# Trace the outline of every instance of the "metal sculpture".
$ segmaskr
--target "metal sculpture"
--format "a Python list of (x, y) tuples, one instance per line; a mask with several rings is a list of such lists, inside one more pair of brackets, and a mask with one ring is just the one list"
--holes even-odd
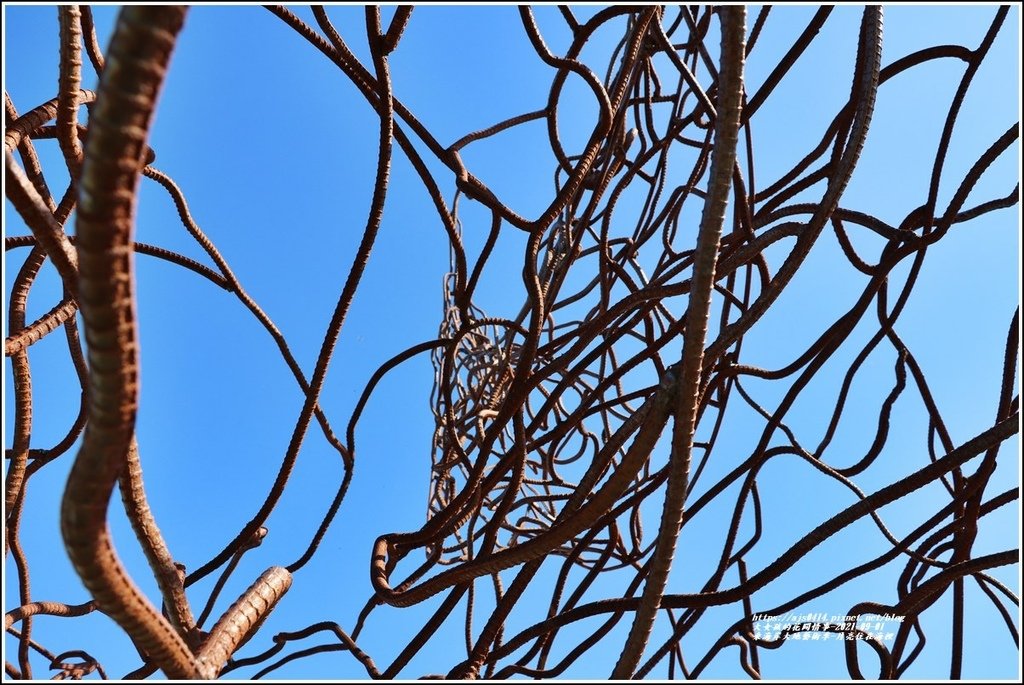
[[(1016, 548), (978, 556), (972, 549), (983, 516), (1017, 500), (1016, 486), (994, 496), (988, 493), (1000, 446), (1019, 431), (1019, 397), (1014, 393), (1019, 331), (1017, 311), (1008, 328), (996, 419), (963, 444), (952, 441), (923, 371), (895, 328), (929, 248), (961, 224), (1018, 203), (1020, 191), (965, 209), (966, 199), (984, 171), (1018, 139), (1016, 122), (969, 169), (944, 210), (938, 204), (938, 181), (963, 98), (1009, 12), (1000, 7), (978, 48), (942, 44), (884, 63), (881, 6), (864, 7), (848, 96), (817, 146), (768, 188), (757, 187), (751, 120), (826, 23), (833, 8), (820, 8), (762, 85), (749, 90), (743, 72), (773, 8), (761, 8), (748, 30), (745, 7), (616, 6), (580, 21), (568, 6), (558, 9), (574, 40), (563, 55), (549, 49), (531, 7), (518, 8), (523, 31), (553, 76), (547, 104), (443, 146), (403, 103), (392, 85), (390, 58), (414, 17), (413, 6), (397, 7), (386, 28), (378, 7), (365, 8), (371, 65), (359, 61), (321, 6), (313, 9), (319, 32), (281, 5), (266, 8), (340, 69), (378, 116), (378, 153), (370, 212), (311, 376), (307, 379), (279, 331), (199, 227), (175, 181), (154, 166), (147, 131), (186, 11), (175, 6), (123, 9), (108, 50), (101, 51), (88, 6), (59, 7), (60, 63), (57, 97), (20, 116), (6, 97), (6, 195), (32, 234), (6, 237), (6, 250), (30, 247), (9, 295), (9, 332), (4, 349), (13, 369), (15, 417), (5, 485), (6, 548), (13, 561), (21, 601), (6, 612), (6, 631), (17, 638), (17, 658), (5, 663), (7, 676), (32, 678), (31, 651), (42, 654), (60, 678), (107, 677), (99, 659), (78, 649), (55, 655), (32, 638), (33, 616), (73, 618), (102, 610), (132, 638), (143, 662), (132, 678), (162, 670), (169, 677), (210, 679), (229, 673), (260, 677), (293, 660), (324, 651), (348, 651), (373, 679), (409, 676), (407, 665), (439, 625), (465, 606), (466, 653), (452, 654), (447, 678), (558, 677), (621, 623), (628, 625), (611, 678), (641, 678), (654, 672), (697, 677), (728, 647), (737, 646), (741, 669), (760, 678), (759, 655), (801, 632), (842, 633), (849, 675), (862, 676), (856, 640), (874, 649), (882, 678), (900, 677), (918, 658), (925, 640), (921, 614), (948, 593), (954, 598), (951, 678), (960, 677), (964, 647), (964, 582), (974, 579), (1018, 639), (1010, 608), (1017, 597), (986, 570), (1019, 562)], [(146, 499), (134, 430), (139, 370), (133, 289), (136, 251), (187, 268), (237, 297), (270, 335), (306, 398), (275, 481), (255, 516), (212, 558), (192, 569), (181, 565), (161, 536)], [(359, 454), (353, 437), (363, 411), (385, 374), (423, 353), (434, 365), (432, 462), (427, 519), (418, 531), (380, 533), (374, 548), (346, 553), (370, 565), (363, 611), (273, 636), (271, 648), (245, 656), (236, 653), (245, 642), (269, 644), (261, 625), (314, 554), (345, 499)], [(341, 440), (320, 405), (327, 369), (373, 249), (388, 197), (392, 156), (399, 152), (412, 162), (450, 243), (451, 267), (444, 279), (442, 320), (436, 338), (398, 352), (369, 379)], [(876, 97), (892, 78), (941, 58), (959, 60), (967, 67), (947, 115), (927, 198), (896, 227), (841, 201), (870, 133)], [(848, 262), (868, 279), (855, 304), (784, 368), (768, 370), (742, 363), (744, 338), (773, 306), (830, 228)], [(201, 627), (243, 555), (261, 544), (313, 418), (346, 469), (333, 502), (301, 558), (268, 568), (208, 632)], [(29, 479), (66, 454), (81, 436), (60, 510), (64, 547), (93, 600), (79, 605), (33, 600), (20, 537)], [(770, 460), (789, 455), (857, 496), (754, 573), (747, 566), (763, 535), (758, 476)], [(473, 143), (543, 119), (557, 165), (553, 196), (536, 218), (521, 217), (467, 167), (460, 153)], [(789, 612), (897, 559), (906, 561), (893, 604), (862, 600), (846, 613), (901, 616), (903, 621), (889, 645), (854, 624), (789, 625), (774, 637), (756, 632), (757, 616)], [(62, 329), (81, 386), (82, 410), (64, 440), (47, 451), (31, 447), (32, 395), (31, 346)], [(753, 605), (753, 596), (817, 547), (868, 518), (892, 546), (876, 559), (855, 564), (771, 607)], [(868, 355), (884, 345), (896, 355), (896, 383), (880, 405), (875, 442), (852, 467), (827, 455), (854, 379)], [(880, 461), (894, 402), (907, 389), (915, 389), (928, 414), (928, 459), (905, 465), (902, 478), (866, 495), (853, 480)], [(824, 438), (810, 450), (787, 424), (789, 410), (858, 325), (874, 325), (873, 334), (848, 367)], [(168, 191), (187, 230), (215, 263), (214, 270), (167, 249), (133, 242), (134, 202), (143, 176)], [(727, 533), (712, 553), (721, 559), (699, 593), (675, 593), (669, 580), (681, 534), (700, 512), (734, 497)], [(474, 300), (501, 230), (526, 233), (521, 275), (527, 298), (515, 319), (488, 315)], [(389, 666), (380, 668), (358, 640), (370, 616), (438, 598), (435, 612)], [(162, 595), (162, 611), (138, 588), (112, 548), (106, 513), (115, 486)], [(559, 104), (569, 75), (582, 79), (600, 107), (597, 122), (582, 150), (571, 155), (559, 137)], [(708, 484), (728, 406), (740, 404), (760, 417), (757, 446)], [(949, 501), (907, 535), (889, 531), (880, 509), (935, 481), (945, 483)], [(704, 653), (684, 659), (681, 643), (712, 607), (736, 605), (738, 617)], [(532, 604), (533, 625), (509, 635), (508, 620), (548, 559), (561, 564), (546, 606)], [(47, 258), (63, 280), (64, 298), (39, 320), (26, 322), (25, 299)], [(463, 246), (458, 203), (478, 202), (492, 214), (488, 241), (474, 262)], [(58, 203), (44, 181), (34, 142), (56, 138), (72, 182)], [(622, 38), (602, 78), (581, 56), (596, 31), (621, 24)], [(776, 409), (764, 409), (743, 383), (752, 378), (778, 382), (785, 390)], [(222, 572), (197, 619), (186, 589), (218, 570)], [(856, 250), (850, 232), (871, 231), (885, 243), (874, 264)], [(615, 213), (628, 188), (644, 197), (637, 221), (627, 226)], [(473, 603), (486, 585), (493, 589), (493, 610), (474, 628)], [(683, 229), (682, 211), (698, 204), (701, 216), (692, 245)], [(101, 82), (96, 92), (82, 89), (82, 47)], [(641, 507), (663, 503), (655, 535), (643, 531)], [(323, 633), (328, 641), (273, 660), (293, 642)], [(669, 157), (690, 163), (687, 182), (672, 181)], [(910, 275), (900, 290), (890, 293), (892, 273), (909, 262)], [(589, 633), (564, 628), (595, 615), (604, 621)], [(621, 581), (622, 594), (603, 594), (598, 576)], [(423, 149), (449, 171), (440, 177), (428, 168)], [(766, 254), (788, 243), (773, 273)], [(672, 628), (651, 646), (658, 617)], [(74, 236), (63, 230), (72, 209), (78, 209)], [(81, 311), (89, 363), (79, 339), (77, 311)]]

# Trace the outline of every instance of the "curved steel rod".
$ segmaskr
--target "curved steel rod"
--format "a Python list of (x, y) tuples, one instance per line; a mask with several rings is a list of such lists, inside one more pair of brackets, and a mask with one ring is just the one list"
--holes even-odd
[(722, 37), (713, 153), (711, 158), (709, 187), (696, 242), (690, 294), (686, 315), (686, 333), (682, 350), (680, 389), (674, 417), (667, 489), (651, 566), (633, 623), (611, 677), (622, 680), (631, 678), (649, 639), (673, 562), (689, 481), (704, 353), (719, 246), (725, 220), (733, 167), (735, 163), (742, 104), (746, 21), (746, 9), (742, 7), (720, 7), (719, 12)]
[(138, 359), (131, 241), (133, 233), (135, 194), (143, 163), (142, 155), (156, 101), (186, 9), (182, 7), (127, 7), (120, 13), (91, 119), (91, 132), (85, 148), (77, 222), (80, 302), (89, 357), (88, 419), (83, 442), (68, 479), (62, 503), (61, 524), (65, 544), (74, 567), (101, 609), (117, 622), (170, 678), (190, 678), (197, 673), (196, 660), (181, 637), (131, 580), (115, 552), (106, 521), (106, 513), (115, 482), (124, 469), (133, 437), (138, 389)]

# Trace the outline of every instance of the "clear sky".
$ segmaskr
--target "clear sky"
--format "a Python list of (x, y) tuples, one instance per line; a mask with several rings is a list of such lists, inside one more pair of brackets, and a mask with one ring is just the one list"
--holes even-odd
[[(181, 185), (194, 217), (253, 297), (279, 326), (308, 378), (365, 224), (376, 162), (378, 117), (338, 68), (262, 7), (195, 7), (190, 11), (173, 59), (151, 137), (158, 167)], [(304, 398), (269, 336), (233, 296), (185, 269), (142, 255), (136, 259), (142, 376), (138, 435), (150, 503), (174, 556), (193, 570), (219, 552), (262, 502), (288, 444)], [(245, 657), (271, 647), (274, 634), (333, 620), (349, 631), (370, 594), (368, 566), (372, 542), (384, 532), (417, 530), (424, 522), (431, 463), (433, 367), (422, 354), (385, 375), (358, 422), (355, 475), (349, 493), (324, 542), (260, 633), (238, 653)], [(1020, 205), (959, 225), (931, 249), (898, 330), (919, 361), (956, 445), (993, 425), (1006, 333), (1019, 298)], [(418, 7), (390, 64), (395, 94), (446, 147), (465, 134), (545, 105), (553, 71), (536, 57), (514, 6)], [(442, 224), (407, 159), (396, 146), (389, 194), (377, 244), (344, 327), (320, 402), (340, 436), (370, 375), (397, 352), (437, 336), (450, 253)], [(841, 203), (896, 225), (925, 199), (938, 137), (964, 65), (950, 58), (921, 65), (883, 85), (864, 156)], [(842, 5), (752, 121), (758, 186), (765, 189), (812, 148), (849, 95), (861, 8)], [(828, 229), (774, 309), (744, 339), (742, 363), (777, 370), (792, 361), (855, 301), (867, 280), (844, 259), (834, 234)], [(937, 203), (942, 211), (973, 162), (1019, 117), (1020, 7), (1014, 6), (968, 93), (952, 139)], [(246, 556), (217, 606), (220, 613), (266, 566), (291, 563), (307, 546), (341, 480), (340, 460), (314, 425), (309, 431), (288, 489), (271, 518), (265, 545)], [(766, 534), (746, 560), (755, 572), (856, 497), (796, 459), (784, 456), (765, 466), (761, 492)], [(535, 218), (550, 200), (554, 162), (542, 122), (532, 122), (466, 149), (466, 166), (519, 214)], [(21, 113), (56, 96), (58, 52), (54, 7), (4, 6), (4, 87)], [(22, 536), (32, 567), (33, 599), (79, 603), (88, 599), (59, 546), (58, 504), (73, 452), (32, 479)], [(886, 7), (883, 66), (929, 45), (977, 47), (992, 21), (996, 5)], [(32, 447), (48, 447), (62, 438), (78, 412), (77, 385), (61, 334), (30, 348), (35, 401)], [(816, 550), (755, 596), (755, 609), (776, 605), (814, 582), (883, 552), (889, 544), (866, 518)], [(874, 438), (880, 404), (892, 386), (896, 354), (887, 346), (871, 356), (854, 386), (829, 459), (841, 466), (856, 462)], [(967, 582), (965, 678), (1011, 678), (1018, 674), (1019, 655), (995, 608), (974, 582)], [(130, 644), (104, 615), (76, 619), (38, 618), (33, 636), (54, 652), (84, 648), (116, 678), (140, 665)], [(927, 422), (919, 395), (909, 391), (895, 404), (889, 441), (877, 465), (853, 480), (868, 494), (926, 464)], [(715, 565), (737, 487), (684, 527), (669, 592), (697, 592)], [(870, 314), (786, 419), (805, 445), (818, 445), (835, 403), (838, 382), (875, 328)], [(526, 300), (520, 273), (524, 233), (506, 229), (485, 272), (474, 303), (489, 315), (514, 318)], [(794, 642), (777, 651), (759, 650), (766, 678), (847, 678), (840, 642)], [(153, 182), (143, 181), (136, 238), (213, 265), (181, 225), (169, 196)], [(814, 14), (815, 5), (774, 8), (746, 66), (747, 93), (754, 93)], [(376, 610), (360, 638), (360, 646), (384, 669), (441, 601), (442, 594), (415, 608)], [(695, 487), (694, 499), (752, 452), (764, 423), (738, 402), (712, 462)], [(810, 603), (799, 611), (844, 614), (856, 601), (894, 602), (902, 559)], [(950, 592), (923, 615), (929, 643), (905, 678), (948, 679)], [(465, 657), (462, 619), (457, 609), (401, 676), (442, 673)], [(909, 532), (949, 500), (935, 483), (882, 510), (896, 536)], [(274, 672), (274, 678), (363, 678), (366, 672), (350, 654), (335, 652), (298, 660)], [(570, 83), (559, 114), (565, 145), (582, 147), (597, 111), (580, 81)], [(1019, 180), (1020, 148), (1016, 141), (980, 179), (965, 207), (1006, 196)], [(975, 551), (979, 555), (1014, 548), (1019, 540), (1018, 501), (984, 518)], [(627, 618), (562, 676), (607, 678), (629, 625)], [(682, 642), (690, 667), (742, 612), (735, 604), (715, 610)], [(110, 514), (119, 552), (151, 598), (158, 596), (118, 505)], [(369, 66), (362, 7), (338, 6), (329, 15), (361, 61)], [(459, 212), (468, 255), (480, 253), (490, 215), (463, 198)], [(994, 495), (1020, 482), (1017, 438), (1005, 443), (988, 494)], [(625, 20), (602, 29), (583, 58), (602, 76)], [(31, 322), (59, 300), (59, 280), (48, 265), (28, 301)], [(571, 38), (555, 7), (535, 9), (550, 50), (561, 55)], [(37, 145), (51, 188), (58, 194), (67, 181), (56, 142)], [(746, 678), (729, 647), (702, 674), (708, 678)], [(508, 636), (544, 617), (544, 594), (512, 615)], [(418, 144), (448, 203), (456, 190), (453, 175)], [(744, 387), (772, 410), (781, 398), (781, 388), (751, 378)], [(875, 263), (883, 241), (861, 229), (852, 239), (863, 257)], [(117, 8), (93, 9), (101, 46), (107, 45)], [(5, 300), (24, 255), (24, 248), (5, 252)], [(11, 447), (12, 377), (5, 364), (5, 447)], [(5, 564), (5, 611), (18, 604), (13, 562)], [(28, 232), (8, 202), (4, 216), (5, 236)], [(1019, 593), (1019, 567), (1001, 567), (990, 573)], [(189, 589), (193, 604), (202, 607), (216, 574)], [(617, 595), (614, 579), (590, 589), (587, 602)], [(765, 254), (774, 272), (792, 245), (784, 241)], [(645, 511), (648, 536), (657, 528), (659, 497)], [(908, 272), (904, 264), (893, 274), (890, 293), (897, 292)], [(285, 653), (330, 640), (323, 634), (286, 648)], [(865, 648), (860, 662), (870, 678), (875, 661)], [(666, 638), (668, 622), (661, 618), (652, 645)], [(821, 184), (792, 201), (820, 199)], [(83, 87), (95, 88), (95, 74), (85, 65)], [(258, 667), (230, 673), (231, 678), (252, 678)], [(487, 602), (482, 599), (474, 630), (483, 625)], [(573, 8), (582, 21), (599, 7)], [(4, 649), (13, 661), (16, 641), (8, 636)], [(559, 564), (547, 562), (540, 573), (553, 576)], [(314, 26), (309, 8), (292, 8)], [(760, 7), (748, 7), (748, 29)]]

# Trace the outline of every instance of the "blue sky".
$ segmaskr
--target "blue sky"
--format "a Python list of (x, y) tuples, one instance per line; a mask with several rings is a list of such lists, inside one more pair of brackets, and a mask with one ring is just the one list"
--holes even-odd
[[(278, 325), (308, 378), (365, 223), (376, 157), (378, 118), (341, 71), (262, 7), (199, 7), (191, 10), (175, 53), (152, 134), (157, 166), (180, 184), (196, 219), (253, 297)], [(275, 474), (304, 399), (270, 338), (233, 296), (180, 268), (141, 255), (137, 258), (142, 387), (138, 432), (150, 502), (174, 556), (193, 569), (215, 554), (255, 512)], [(349, 631), (370, 593), (367, 570), (372, 541), (384, 532), (417, 530), (424, 521), (430, 471), (432, 366), (423, 354), (385, 375), (359, 422), (353, 486), (318, 553), (296, 576), (292, 590), (240, 657), (269, 648), (272, 635), (330, 619)], [(990, 427), (995, 412), (1006, 331), (1019, 297), (1019, 206), (957, 226), (930, 250), (912, 297), (896, 328), (920, 363), (956, 445)], [(443, 145), (513, 115), (544, 107), (552, 73), (534, 54), (513, 5), (478, 7), (419, 6), (390, 62), (395, 93)], [(394, 354), (437, 335), (449, 254), (443, 225), (407, 160), (396, 147), (390, 189), (379, 239), (344, 327), (322, 395), (322, 405), (340, 435), (370, 375)], [(942, 59), (910, 70), (883, 86), (862, 160), (841, 203), (896, 225), (926, 197), (931, 165), (946, 110), (963, 72), (962, 63)], [(860, 7), (838, 7), (808, 50), (752, 120), (758, 186), (764, 189), (811, 149), (849, 94)], [(867, 282), (843, 257), (834, 235), (828, 230), (771, 312), (744, 338), (742, 363), (768, 368), (786, 366), (853, 303)], [(944, 209), (967, 169), (1019, 116), (1019, 7), (1013, 7), (965, 100), (939, 188), (938, 207)], [(315, 426), (309, 430), (290, 486), (268, 524), (271, 532), (262, 548), (246, 556), (217, 607), (219, 612), (267, 566), (290, 563), (305, 549), (341, 479), (340, 461)], [(773, 460), (761, 471), (765, 537), (746, 559), (752, 570), (761, 569), (813, 527), (856, 500), (791, 456)], [(537, 120), (465, 149), (466, 166), (517, 212), (535, 218), (551, 199), (553, 162), (544, 123)], [(57, 27), (54, 7), (5, 7), (5, 87), (21, 113), (56, 95)], [(33, 598), (77, 603), (88, 599), (59, 548), (57, 512), (71, 454), (34, 477), (22, 535), (32, 567)], [(932, 44), (979, 45), (997, 7), (902, 6), (886, 7), (883, 65)], [(78, 411), (77, 386), (61, 335), (53, 335), (31, 349), (36, 416), (31, 444), (47, 447), (62, 438)], [(885, 551), (887, 544), (870, 521), (863, 520), (810, 554), (756, 596), (755, 608), (775, 606), (815, 581)], [(882, 345), (858, 376), (830, 454), (837, 466), (855, 462), (873, 441), (879, 404), (893, 383), (894, 351)], [(908, 389), (895, 406), (889, 442), (878, 464), (854, 480), (868, 494), (926, 464), (927, 422), (920, 399)], [(1017, 674), (1018, 655), (995, 610), (975, 584), (968, 583), (966, 678), (1008, 678)], [(86, 649), (114, 676), (138, 666), (131, 646), (104, 616), (79, 619), (39, 618), (34, 636), (54, 651)], [(696, 592), (713, 568), (738, 489), (735, 485), (684, 528), (669, 592)], [(877, 325), (870, 314), (801, 397), (786, 420), (805, 445), (818, 445), (834, 404), (839, 380)], [(526, 234), (506, 227), (483, 276), (474, 303), (489, 315), (515, 317), (525, 300), (520, 273)], [(136, 238), (211, 264), (181, 225), (166, 192), (148, 180), (142, 186)], [(767, 678), (846, 678), (840, 643), (796, 643), (759, 654)], [(817, 10), (813, 5), (774, 8), (746, 67), (747, 92), (755, 91)], [(440, 596), (412, 609), (377, 609), (359, 641), (383, 670), (441, 601)], [(738, 401), (694, 497), (751, 454), (764, 423)], [(800, 611), (842, 614), (857, 600), (893, 601), (902, 560), (810, 603)], [(906, 678), (948, 678), (950, 594), (923, 615), (930, 642)], [(465, 655), (458, 609), (401, 675), (444, 672)], [(597, 116), (592, 100), (580, 80), (570, 80), (559, 111), (564, 144), (581, 148)], [(949, 500), (934, 484), (882, 510), (887, 526), (905, 535)], [(332, 653), (295, 661), (272, 674), (278, 678), (360, 678), (366, 673), (350, 654)], [(1019, 143), (1014, 143), (982, 177), (965, 206), (1007, 195), (1019, 178)], [(1017, 502), (984, 518), (976, 549), (978, 555), (1012, 548), (1019, 538)], [(607, 677), (629, 624), (626, 619), (563, 677)], [(736, 605), (713, 610), (683, 642), (691, 666), (741, 613)], [(548, 561), (509, 624), (508, 636), (540, 619), (559, 564)], [(339, 6), (329, 14), (362, 63), (369, 64), (362, 7)], [(157, 592), (117, 506), (111, 514), (119, 552), (152, 598)], [(458, 206), (468, 255), (480, 253), (490, 214), (463, 198)], [(537, 20), (552, 52), (564, 53), (571, 38), (555, 7), (537, 7)], [(625, 20), (602, 28), (583, 57), (601, 75)], [(47, 266), (28, 301), (31, 321), (58, 301), (59, 279)], [(1004, 444), (990, 495), (1019, 483), (1018, 442)], [(59, 148), (50, 140), (38, 146), (51, 188), (64, 188)], [(710, 664), (703, 677), (743, 677), (732, 647)], [(772, 409), (786, 387), (749, 378), (743, 386)], [(454, 192), (453, 175), (418, 144), (448, 203)], [(874, 263), (883, 243), (865, 230), (852, 234), (861, 255)], [(117, 8), (94, 8), (101, 45), (106, 45)], [(616, 596), (622, 582), (613, 576), (594, 586), (587, 600)], [(5, 253), (5, 294), (26, 250)], [(18, 604), (12, 564), (5, 566), (5, 608)], [(13, 414), (11, 373), (5, 371), (5, 441)], [(1018, 567), (1004, 567), (990, 573), (1019, 592)], [(197, 612), (213, 584), (211, 576), (189, 590)], [(774, 271), (792, 245), (785, 240), (765, 253)], [(657, 525), (660, 496), (643, 510), (649, 536)], [(5, 235), (27, 232), (7, 204)], [(618, 211), (627, 225), (640, 208), (629, 196)], [(903, 264), (891, 276), (890, 293), (897, 293), (908, 272)], [(648, 653), (667, 636), (667, 621), (660, 619)], [(474, 627), (479, 631), (488, 605), (482, 590)], [(693, 241), (696, 213), (677, 239)], [(820, 198), (820, 184), (792, 201)], [(873, 660), (864, 649), (861, 662), (870, 678)], [(598, 7), (579, 7), (577, 17), (588, 18)], [(748, 30), (760, 8), (748, 8)], [(312, 24), (308, 7), (294, 10)], [(685, 299), (669, 301), (680, 315)], [(229, 674), (250, 678), (259, 668)]]

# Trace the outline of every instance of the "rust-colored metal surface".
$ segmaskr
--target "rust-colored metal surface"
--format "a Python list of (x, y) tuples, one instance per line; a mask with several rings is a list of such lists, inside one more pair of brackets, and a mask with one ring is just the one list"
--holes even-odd
[[(140, 652), (135, 678), (161, 671), (170, 678), (259, 677), (313, 653), (344, 652), (372, 677), (558, 678), (615, 630), (613, 678), (700, 677), (714, 660), (734, 657), (750, 677), (761, 677), (760, 655), (802, 632), (843, 634), (846, 672), (898, 678), (919, 658), (930, 624), (921, 615), (946, 597), (953, 608), (940, 622), (952, 636), (950, 678), (963, 670), (965, 583), (976, 583), (1016, 644), (1015, 595), (987, 571), (1019, 562), (1015, 535), (1004, 535), (1005, 550), (980, 554), (974, 546), (983, 517), (1017, 501), (1017, 486), (993, 493), (997, 453), (1019, 431), (1018, 312), (1007, 312), (1006, 346), (990, 353), (1003, 370), (993, 419), (960, 444), (954, 440), (914, 351), (897, 331), (929, 247), (970, 222), (1019, 203), (1019, 186), (1003, 198), (967, 203), (979, 178), (1019, 137), (1016, 122), (963, 172), (946, 168), (949, 141), (967, 91), (1008, 15), (995, 7), (990, 28), (978, 46), (938, 45), (886, 62), (882, 7), (863, 7), (853, 70), (838, 76), (850, 89), (819, 143), (767, 188), (759, 185), (753, 118), (800, 58), (834, 10), (821, 7), (756, 89), (744, 77), (772, 8), (610, 6), (581, 21), (568, 6), (558, 10), (573, 39), (563, 53), (548, 47), (533, 8), (518, 8), (523, 33), (552, 76), (547, 103), (444, 145), (407, 107), (392, 80), (393, 59), (418, 11), (399, 6), (384, 23), (379, 7), (364, 8), (370, 63), (357, 59), (323, 7), (314, 8), (315, 28), (281, 5), (266, 9), (350, 79), (378, 120), (371, 204), (312, 372), (306, 376), (282, 333), (242, 284), (185, 203), (188, 183), (156, 168), (148, 132), (187, 12), (184, 7), (128, 7), (121, 12), (109, 47), (99, 46), (88, 6), (63, 6), (57, 12), (60, 52), (56, 96), (21, 115), (5, 97), (5, 194), (32, 234), (7, 236), (8, 265), (24, 256), (9, 294), (6, 351), (15, 380), (5, 488), (5, 550), (13, 562), (19, 602), (7, 608), (5, 627), (19, 647), (4, 664), (9, 678), (31, 678), (33, 661), (48, 664), (58, 678), (107, 677), (102, 655), (74, 649), (55, 655), (32, 629), (37, 619), (71, 621), (100, 610), (118, 624)], [(140, 375), (134, 258), (138, 252), (191, 271), (233, 296), (267, 331), (305, 399), (267, 496), (218, 553), (184, 566), (162, 536), (146, 494), (135, 430)], [(268, 636), (260, 629), (313, 556), (333, 554), (320, 543), (346, 500), (359, 460), (355, 429), (385, 374), (423, 354), (433, 365), (431, 463), (427, 518), (417, 531), (378, 531), (372, 549), (344, 549), (336, 564), (360, 565), (365, 583), (346, 592), (366, 599), (361, 610)], [(400, 155), (410, 163), (436, 209), (451, 255), (437, 337), (396, 353), (368, 379), (350, 417), (329, 417), (321, 406), (327, 372), (373, 252), (389, 196), (392, 162)], [(858, 169), (880, 95), (935, 59), (961, 61), (964, 75), (949, 105), (926, 197), (896, 226), (846, 201), (844, 193)], [(202, 628), (244, 555), (264, 542), (271, 513), (284, 505), (300, 448), (313, 421), (345, 467), (333, 501), (299, 559), (275, 561), (208, 630)], [(795, 279), (826, 235), (865, 283), (847, 310), (777, 370), (749, 364), (749, 337)], [(465, 148), (537, 120), (545, 124), (554, 160), (554, 188), (536, 217), (520, 215), (462, 159)], [(93, 600), (76, 605), (33, 596), (21, 530), (31, 480), (48, 465), (71, 461), (60, 510), (62, 548)], [(854, 496), (793, 542), (774, 548), (761, 500), (773, 486), (760, 474), (779, 458), (801, 463), (809, 477), (841, 484)], [(81, 392), (81, 409), (63, 441), (46, 450), (31, 443), (33, 414), (48, 411), (32, 399), (31, 347), (62, 331)], [(794, 623), (773, 636), (759, 632), (757, 616), (783, 616), (895, 562), (904, 565), (897, 581), (841, 610), (846, 614), (901, 617), (889, 641), (844, 622)], [(855, 457), (830, 451), (858, 370), (876, 349), (895, 358), (895, 384), (877, 388), (870, 447)], [(850, 534), (853, 525), (873, 525), (888, 549), (872, 560), (858, 558), (801, 586), (788, 583), (782, 601), (753, 598), (813, 552)], [(170, 195), (185, 229), (217, 267), (133, 239), (139, 183), (152, 183)], [(885, 450), (895, 403), (905, 392), (924, 407), (928, 436), (897, 470), (900, 478), (861, 489), (856, 480), (893, 455)], [(435, 610), (386, 666), (359, 640), (372, 615), (428, 603)], [(720, 538), (702, 547), (712, 570), (699, 591), (679, 593), (669, 581), (695, 520), (710, 510), (725, 518)], [(527, 298), (516, 315), (490, 316), (478, 305), (481, 279), (498, 259), (517, 260)], [(582, 148), (571, 154), (560, 136), (559, 104), (569, 77), (584, 84), (598, 104), (597, 122)], [(817, 447), (790, 426), (827, 364), (846, 364)], [(115, 552), (107, 515), (122, 505), (160, 594), (148, 597)], [(445, 673), (413, 673), (407, 667), (443, 622), (465, 623), (465, 645), (452, 645)], [(883, 508), (938, 482), (947, 495), (913, 530), (889, 529)], [(36, 322), (26, 318), (26, 298), (47, 259), (63, 281), (64, 297)], [(491, 216), (484, 248), (474, 255), (463, 245), (460, 205), (477, 202)], [(55, 139), (71, 182), (59, 200), (48, 187), (35, 149)], [(607, 26), (621, 27), (621, 39), (608, 65), (588, 64), (584, 49)], [(719, 445), (736, 429), (756, 438), (744, 454)], [(521, 254), (496, 253), (502, 231), (525, 237)], [(710, 609), (734, 605), (733, 623), (704, 628)], [(777, 407), (762, 408), (750, 387), (777, 384)], [(684, 654), (683, 640), (699, 626), (715, 634)], [(865, 231), (881, 246), (871, 258), (850, 235)], [(948, 205), (939, 204), (941, 175), (956, 179)], [(96, 91), (82, 89), (84, 68), (101, 75)], [(346, 525), (377, 526), (373, 511), (363, 511)], [(218, 579), (201, 599), (196, 583), (216, 573)], [(868, 667), (856, 642), (868, 644), (878, 659)], [(629, 195), (643, 210), (616, 213)], [(316, 635), (315, 647), (291, 647)]]

